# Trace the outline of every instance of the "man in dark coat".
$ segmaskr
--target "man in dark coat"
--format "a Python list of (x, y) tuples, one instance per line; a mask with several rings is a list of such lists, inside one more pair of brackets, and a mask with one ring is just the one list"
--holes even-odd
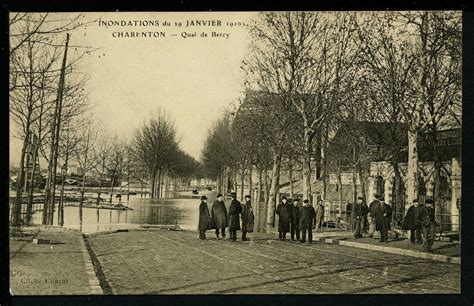
[(213, 203), (213, 205), (211, 209), (211, 217), (216, 227), (216, 236), (218, 240), (219, 238), (219, 232), (220, 230), (222, 234), (222, 238), (225, 238), (225, 229), (228, 225), (228, 221), (227, 210), (224, 203), (222, 194), (219, 193), (217, 196), (217, 200)]
[(289, 227), (292, 207), (288, 204), (287, 203), (287, 197), (283, 196), (281, 201), (276, 210), (276, 213), (279, 217), (278, 232), (279, 230), (279, 240), (286, 240), (286, 233), (289, 232)]
[(420, 219), (420, 222), (422, 230), (423, 244), (424, 251), (428, 252), (432, 252), (432, 246), (434, 242), (435, 236), (435, 226), (436, 226), (434, 210), (433, 205), (433, 200), (429, 198), (425, 201), (425, 206), (421, 208), (419, 215)]
[(254, 228), (254, 217), (253, 210), (251, 204), (251, 199), (250, 195), (246, 195), (245, 198), (245, 203), (242, 204), (242, 212), (241, 216), (242, 222), (242, 241), (246, 241), (250, 240), (245, 235), (249, 232), (253, 232)]
[(385, 203), (383, 197), (381, 200), (382, 204), (380, 207), (376, 222), (381, 234), (381, 238), (380, 241), (388, 243), (388, 232), (390, 229), (390, 224), (392, 217), (392, 210), (391, 205)]
[(315, 216), (316, 216), (314, 208), (309, 204), (309, 200), (305, 199), (303, 202), (303, 206), (301, 212), (300, 224), (300, 228), (302, 232), (302, 239), (299, 241), (303, 244), (306, 240), (306, 232), (308, 235), (308, 242), (312, 244), (312, 229), (316, 222)]
[(206, 231), (209, 227), (211, 219), (209, 211), (207, 204), (207, 198), (205, 195), (201, 196), (201, 203), (199, 207), (199, 224), (198, 222), (199, 238), (202, 240), (206, 239), (205, 233)]
[(232, 199), (229, 209), (229, 227), (230, 237), (231, 241), (236, 241), (237, 237), (237, 230), (240, 230), (240, 215), (242, 212), (242, 208), (241, 204), (236, 198), (236, 193), (232, 191), (231, 195)]
[(380, 198), (381, 198), (380, 194), (376, 194), (375, 196), (375, 200), (372, 201), (369, 206), (370, 219), (369, 226), (369, 237), (373, 237), (375, 231), (380, 231), (380, 229), (378, 229), (376, 220), (382, 203), (380, 202)]
[(420, 213), (420, 209), (418, 199), (414, 199), (412, 204), (407, 211), (406, 215), (404, 219), (402, 228), (405, 230), (410, 230), (410, 242), (414, 244), (421, 244), (422, 239), (421, 238), (421, 232)]
[(365, 233), (367, 233), (368, 227), (368, 218), (369, 208), (366, 203), (364, 199), (362, 202), (362, 207), (363, 223), (363, 227), (362, 231)]
[(353, 234), (356, 239), (361, 238), (364, 225), (364, 218), (365, 210), (363, 206), (363, 199), (362, 197), (358, 197), (356, 204), (355, 203), (353, 211), (354, 223), (354, 227), (353, 225), (354, 230)]
[(299, 199), (295, 199), (293, 202), (293, 205), (291, 205), (291, 212), (290, 227), (291, 239), (293, 242), (296, 234), (296, 240), (300, 241), (300, 226), (299, 228), (301, 209), (299, 205)]

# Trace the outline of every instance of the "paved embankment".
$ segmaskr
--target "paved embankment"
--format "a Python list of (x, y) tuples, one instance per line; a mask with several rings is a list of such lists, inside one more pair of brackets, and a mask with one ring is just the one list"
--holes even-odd
[(91, 235), (88, 240), (109, 286), (114, 294), (296, 294), (377, 293), (460, 293), (460, 265), (433, 261), (426, 258), (417, 258), (336, 244), (336, 239), (325, 241), (330, 243), (315, 242), (311, 245), (288, 241), (269, 240), (269, 235), (254, 234), (250, 242), (218, 240), (214, 238), (203, 241), (197, 239), (197, 234), (193, 232), (152, 229), (126, 232)]
[[(24, 229), (22, 237), (11, 237), (10, 242), (10, 286), (12, 295), (54, 295), (65, 294), (77, 295), (102, 294), (102, 290), (96, 276), (89, 254), (84, 243), (82, 235), (79, 231), (57, 227), (40, 226)], [(39, 239), (40, 244), (33, 243), (33, 239)]]

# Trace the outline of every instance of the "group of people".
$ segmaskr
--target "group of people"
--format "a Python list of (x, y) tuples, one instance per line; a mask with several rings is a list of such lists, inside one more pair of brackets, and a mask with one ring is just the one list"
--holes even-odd
[[(385, 202), (383, 197), (377, 193), (374, 200), (367, 207), (362, 197), (358, 197), (358, 201), (352, 208), (353, 219), (352, 228), (355, 239), (362, 237), (362, 233), (368, 228), (369, 237), (373, 237), (376, 231), (380, 232), (380, 242), (388, 242), (388, 233), (391, 228), (392, 212), (391, 204)], [(435, 219), (432, 199), (428, 198), (423, 206), (419, 205), (418, 199), (413, 200), (412, 204), (408, 210), (403, 221), (402, 229), (410, 232), (410, 239), (411, 243), (422, 244), (425, 251), (430, 252), (435, 239)]]
[[(254, 231), (254, 218), (250, 195), (245, 195), (245, 203), (240, 203), (236, 198), (236, 192), (231, 193), (232, 200), (228, 212), (223, 200), (223, 195), (219, 193), (209, 212), (207, 204), (207, 197), (202, 195), (199, 211), (199, 222), (198, 227), (200, 239), (206, 239), (206, 231), (214, 228), (217, 239), (226, 238), (226, 228), (228, 228), (231, 241), (237, 241), (237, 229), (242, 231), (242, 241), (248, 241), (247, 234)], [(314, 227), (317, 232), (322, 232), (324, 219), (324, 202), (320, 199), (315, 209), (306, 198), (301, 205), (299, 199), (292, 200), (283, 196), (275, 211), (279, 217), (278, 228), (279, 240), (286, 240), (286, 236), (289, 232), (292, 241), (306, 242), (306, 236), (308, 243), (312, 243), (312, 232)], [(380, 242), (388, 243), (388, 234), (390, 229), (392, 217), (392, 208), (390, 204), (385, 202), (381, 195), (377, 194), (368, 207), (361, 196), (351, 208), (350, 212), (352, 219), (352, 228), (355, 239), (362, 238), (363, 231), (368, 233), (369, 237), (373, 238), (376, 231), (380, 232)], [(415, 199), (405, 216), (402, 228), (410, 231), (410, 242), (418, 244), (423, 244), (424, 250), (430, 253), (435, 237), (435, 219), (432, 199), (427, 199), (425, 205), (420, 206), (417, 199)]]
[[(245, 195), (245, 203), (240, 203), (236, 198), (236, 192), (231, 193), (232, 200), (228, 212), (223, 199), (223, 195), (219, 193), (216, 200), (213, 204), (210, 213), (207, 204), (207, 198), (205, 195), (201, 196), (201, 203), (199, 209), (199, 220), (198, 224), (199, 238), (203, 240), (206, 239), (206, 231), (208, 230), (215, 229), (216, 238), (221, 239), (226, 237), (226, 229), (228, 226), (230, 237), (230, 241), (237, 241), (237, 230), (242, 230), (242, 241), (248, 241), (247, 234), (254, 231), (254, 217), (252, 208), (250, 195)], [(240, 225), (240, 221), (242, 221), (242, 226)]]
[(423, 244), (423, 247), (426, 252), (431, 252), (435, 237), (435, 228), (436, 224), (433, 203), (433, 199), (429, 198), (425, 200), (425, 205), (420, 205), (418, 199), (414, 199), (412, 204), (407, 211), (402, 226), (404, 230), (410, 231), (410, 242), (416, 244)]
[(283, 196), (276, 210), (276, 213), (279, 217), (278, 228), (279, 236), (279, 240), (286, 240), (286, 234), (290, 232), (292, 242), (296, 240), (302, 243), (306, 242), (306, 234), (308, 237), (308, 243), (312, 243), (312, 231), (314, 227), (318, 231), (322, 231), (324, 215), (324, 208), (323, 201), (320, 200), (315, 210), (306, 198), (301, 206), (299, 199), (292, 200)]

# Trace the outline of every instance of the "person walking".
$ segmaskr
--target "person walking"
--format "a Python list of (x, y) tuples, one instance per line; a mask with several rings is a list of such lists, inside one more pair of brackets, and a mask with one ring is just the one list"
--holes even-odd
[(230, 237), (231, 241), (236, 241), (237, 237), (237, 233), (236, 232), (241, 229), (240, 224), (240, 216), (242, 212), (242, 206), (240, 202), (236, 199), (236, 194), (237, 193), (233, 192), (231, 194), (232, 200), (230, 205), (228, 214), (229, 216), (229, 227)]
[(207, 198), (204, 194), (202, 197), (201, 195), (201, 202), (199, 208), (199, 221), (198, 223), (199, 237), (202, 241), (206, 239), (205, 233), (208, 228), (209, 230), (211, 219), (209, 211), (207, 204)]
[(421, 232), (420, 213), (420, 209), (418, 199), (414, 199), (405, 216), (402, 226), (403, 230), (410, 230), (410, 242), (413, 244), (422, 244)]
[(421, 209), (419, 214), (422, 231), (423, 244), (423, 248), (425, 252), (432, 252), (432, 246), (434, 242), (435, 236), (435, 228), (436, 224), (433, 204), (433, 200), (429, 198), (425, 200), (425, 206)]
[(390, 224), (392, 217), (392, 210), (391, 206), (387, 203), (385, 203), (383, 198), (381, 198), (382, 205), (380, 207), (378, 216), (376, 220), (379, 229), (381, 234), (381, 237), (380, 242), (383, 242), (388, 243), (388, 232), (390, 229)]
[(299, 241), (300, 239), (300, 229), (299, 224), (300, 222), (301, 210), (299, 202), (299, 199), (295, 199), (293, 202), (293, 205), (291, 205), (291, 213), (290, 228), (291, 240), (294, 241), (296, 235), (296, 240)]
[(279, 240), (286, 240), (286, 233), (289, 232), (289, 228), (291, 213), (291, 206), (287, 204), (287, 197), (283, 196), (281, 201), (276, 210), (276, 213), (279, 217), (278, 232), (279, 230)]
[(225, 238), (226, 236), (225, 232), (228, 225), (228, 221), (227, 210), (225, 206), (225, 204), (223, 200), (223, 196), (221, 193), (217, 194), (217, 198), (213, 205), (211, 209), (211, 218), (216, 227), (216, 238), (219, 239), (219, 232), (221, 232), (222, 238)]
[(319, 200), (319, 202), (317, 206), (315, 211), (316, 217), (316, 232), (323, 232), (323, 228), (324, 218), (325, 209), (323, 200)]
[(380, 193), (375, 195), (375, 200), (370, 203), (369, 208), (370, 217), (369, 224), (369, 237), (374, 238), (375, 231), (379, 231), (376, 220), (382, 204), (380, 201), (381, 195), (380, 197)]
[(241, 216), (242, 222), (242, 241), (247, 241), (249, 240), (246, 235), (249, 233), (253, 232), (254, 228), (254, 216), (252, 207), (251, 202), (251, 196), (246, 194), (245, 198), (245, 202), (242, 206), (242, 212)]
[(361, 238), (364, 225), (364, 218), (365, 210), (363, 204), (363, 199), (362, 197), (358, 197), (356, 204), (355, 203), (353, 212), (354, 222), (354, 227), (353, 225), (354, 230), (353, 234), (356, 239)]
[(316, 214), (314, 209), (310, 204), (308, 199), (303, 200), (303, 206), (301, 212), (300, 224), (300, 228), (302, 232), (302, 237), (300, 241), (302, 243), (306, 242), (306, 233), (308, 236), (308, 243), (312, 243), (312, 229), (315, 224), (316, 220), (315, 218)]

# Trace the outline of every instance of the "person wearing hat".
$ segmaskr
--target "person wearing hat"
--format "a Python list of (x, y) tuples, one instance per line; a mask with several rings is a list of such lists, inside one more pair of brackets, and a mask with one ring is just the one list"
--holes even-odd
[(354, 231), (353, 233), (355, 238), (357, 239), (362, 237), (362, 233), (364, 225), (364, 220), (365, 210), (363, 204), (363, 198), (358, 196), (356, 204), (354, 206), (353, 215), (354, 221), (353, 219), (354, 224), (353, 229), (354, 227)]
[(211, 219), (209, 211), (207, 204), (207, 198), (204, 194), (202, 197), (201, 195), (201, 203), (199, 207), (199, 220), (198, 225), (199, 237), (202, 241), (206, 239), (205, 233), (208, 228), (209, 230), (210, 222), (211, 224)]
[(390, 224), (392, 217), (392, 209), (390, 204), (384, 202), (384, 198), (382, 196), (380, 199), (382, 203), (379, 210), (378, 216), (376, 220), (381, 235), (380, 242), (383, 242), (388, 243), (388, 232), (390, 229)]
[(299, 199), (295, 199), (292, 204), (291, 207), (290, 231), (291, 236), (291, 240), (294, 241), (296, 235), (296, 240), (299, 241), (300, 239), (300, 229), (299, 225), (300, 221), (301, 209), (299, 202)]
[(236, 198), (236, 193), (232, 191), (231, 196), (232, 200), (230, 205), (228, 214), (229, 220), (229, 227), (230, 237), (231, 241), (236, 241), (237, 237), (237, 233), (236, 232), (241, 229), (240, 224), (240, 219), (239, 217), (242, 212), (242, 208), (241, 204)]
[(289, 227), (292, 207), (288, 204), (287, 203), (287, 197), (283, 196), (280, 203), (276, 209), (276, 213), (279, 217), (278, 229), (279, 233), (279, 240), (286, 240), (286, 233), (289, 232)]
[(251, 204), (251, 199), (250, 195), (246, 195), (245, 198), (245, 203), (242, 204), (242, 212), (241, 216), (242, 222), (242, 241), (246, 241), (250, 240), (245, 236), (250, 232), (253, 232), (254, 228), (254, 219), (253, 210)]
[(319, 199), (318, 204), (315, 210), (316, 217), (316, 232), (322, 232), (323, 230), (324, 215), (325, 209), (323, 200), (320, 200)]
[(315, 216), (315, 212), (314, 208), (310, 205), (309, 199), (305, 199), (303, 202), (303, 206), (301, 212), (300, 224), (300, 228), (302, 232), (302, 237), (300, 241), (302, 243), (306, 242), (306, 233), (308, 236), (308, 243), (312, 243), (312, 230), (314, 226), (316, 221)]
[(422, 231), (423, 245), (424, 251), (428, 252), (432, 252), (432, 246), (434, 242), (435, 236), (435, 228), (436, 224), (435, 219), (433, 203), (433, 199), (429, 198), (425, 200), (425, 206), (421, 208), (420, 213), (420, 222)]
[(377, 225), (377, 222), (376, 222), (379, 211), (382, 204), (380, 200), (381, 196), (380, 194), (376, 194), (374, 200), (370, 203), (369, 208), (369, 215), (370, 213), (369, 222), (369, 237), (374, 237), (374, 233), (377, 231), (381, 231), (380, 230)]
[(420, 209), (418, 199), (414, 199), (412, 203), (407, 212), (403, 221), (402, 228), (404, 230), (410, 230), (410, 242), (413, 244), (421, 244), (422, 242), (421, 234), (420, 213)]
[(216, 236), (218, 240), (219, 238), (219, 233), (221, 230), (222, 238), (225, 238), (225, 229), (228, 225), (228, 221), (227, 210), (225, 206), (225, 204), (223, 200), (223, 196), (220, 192), (217, 196), (216, 202), (215, 200), (211, 209), (211, 214), (212, 222), (215, 224), (216, 228)]

